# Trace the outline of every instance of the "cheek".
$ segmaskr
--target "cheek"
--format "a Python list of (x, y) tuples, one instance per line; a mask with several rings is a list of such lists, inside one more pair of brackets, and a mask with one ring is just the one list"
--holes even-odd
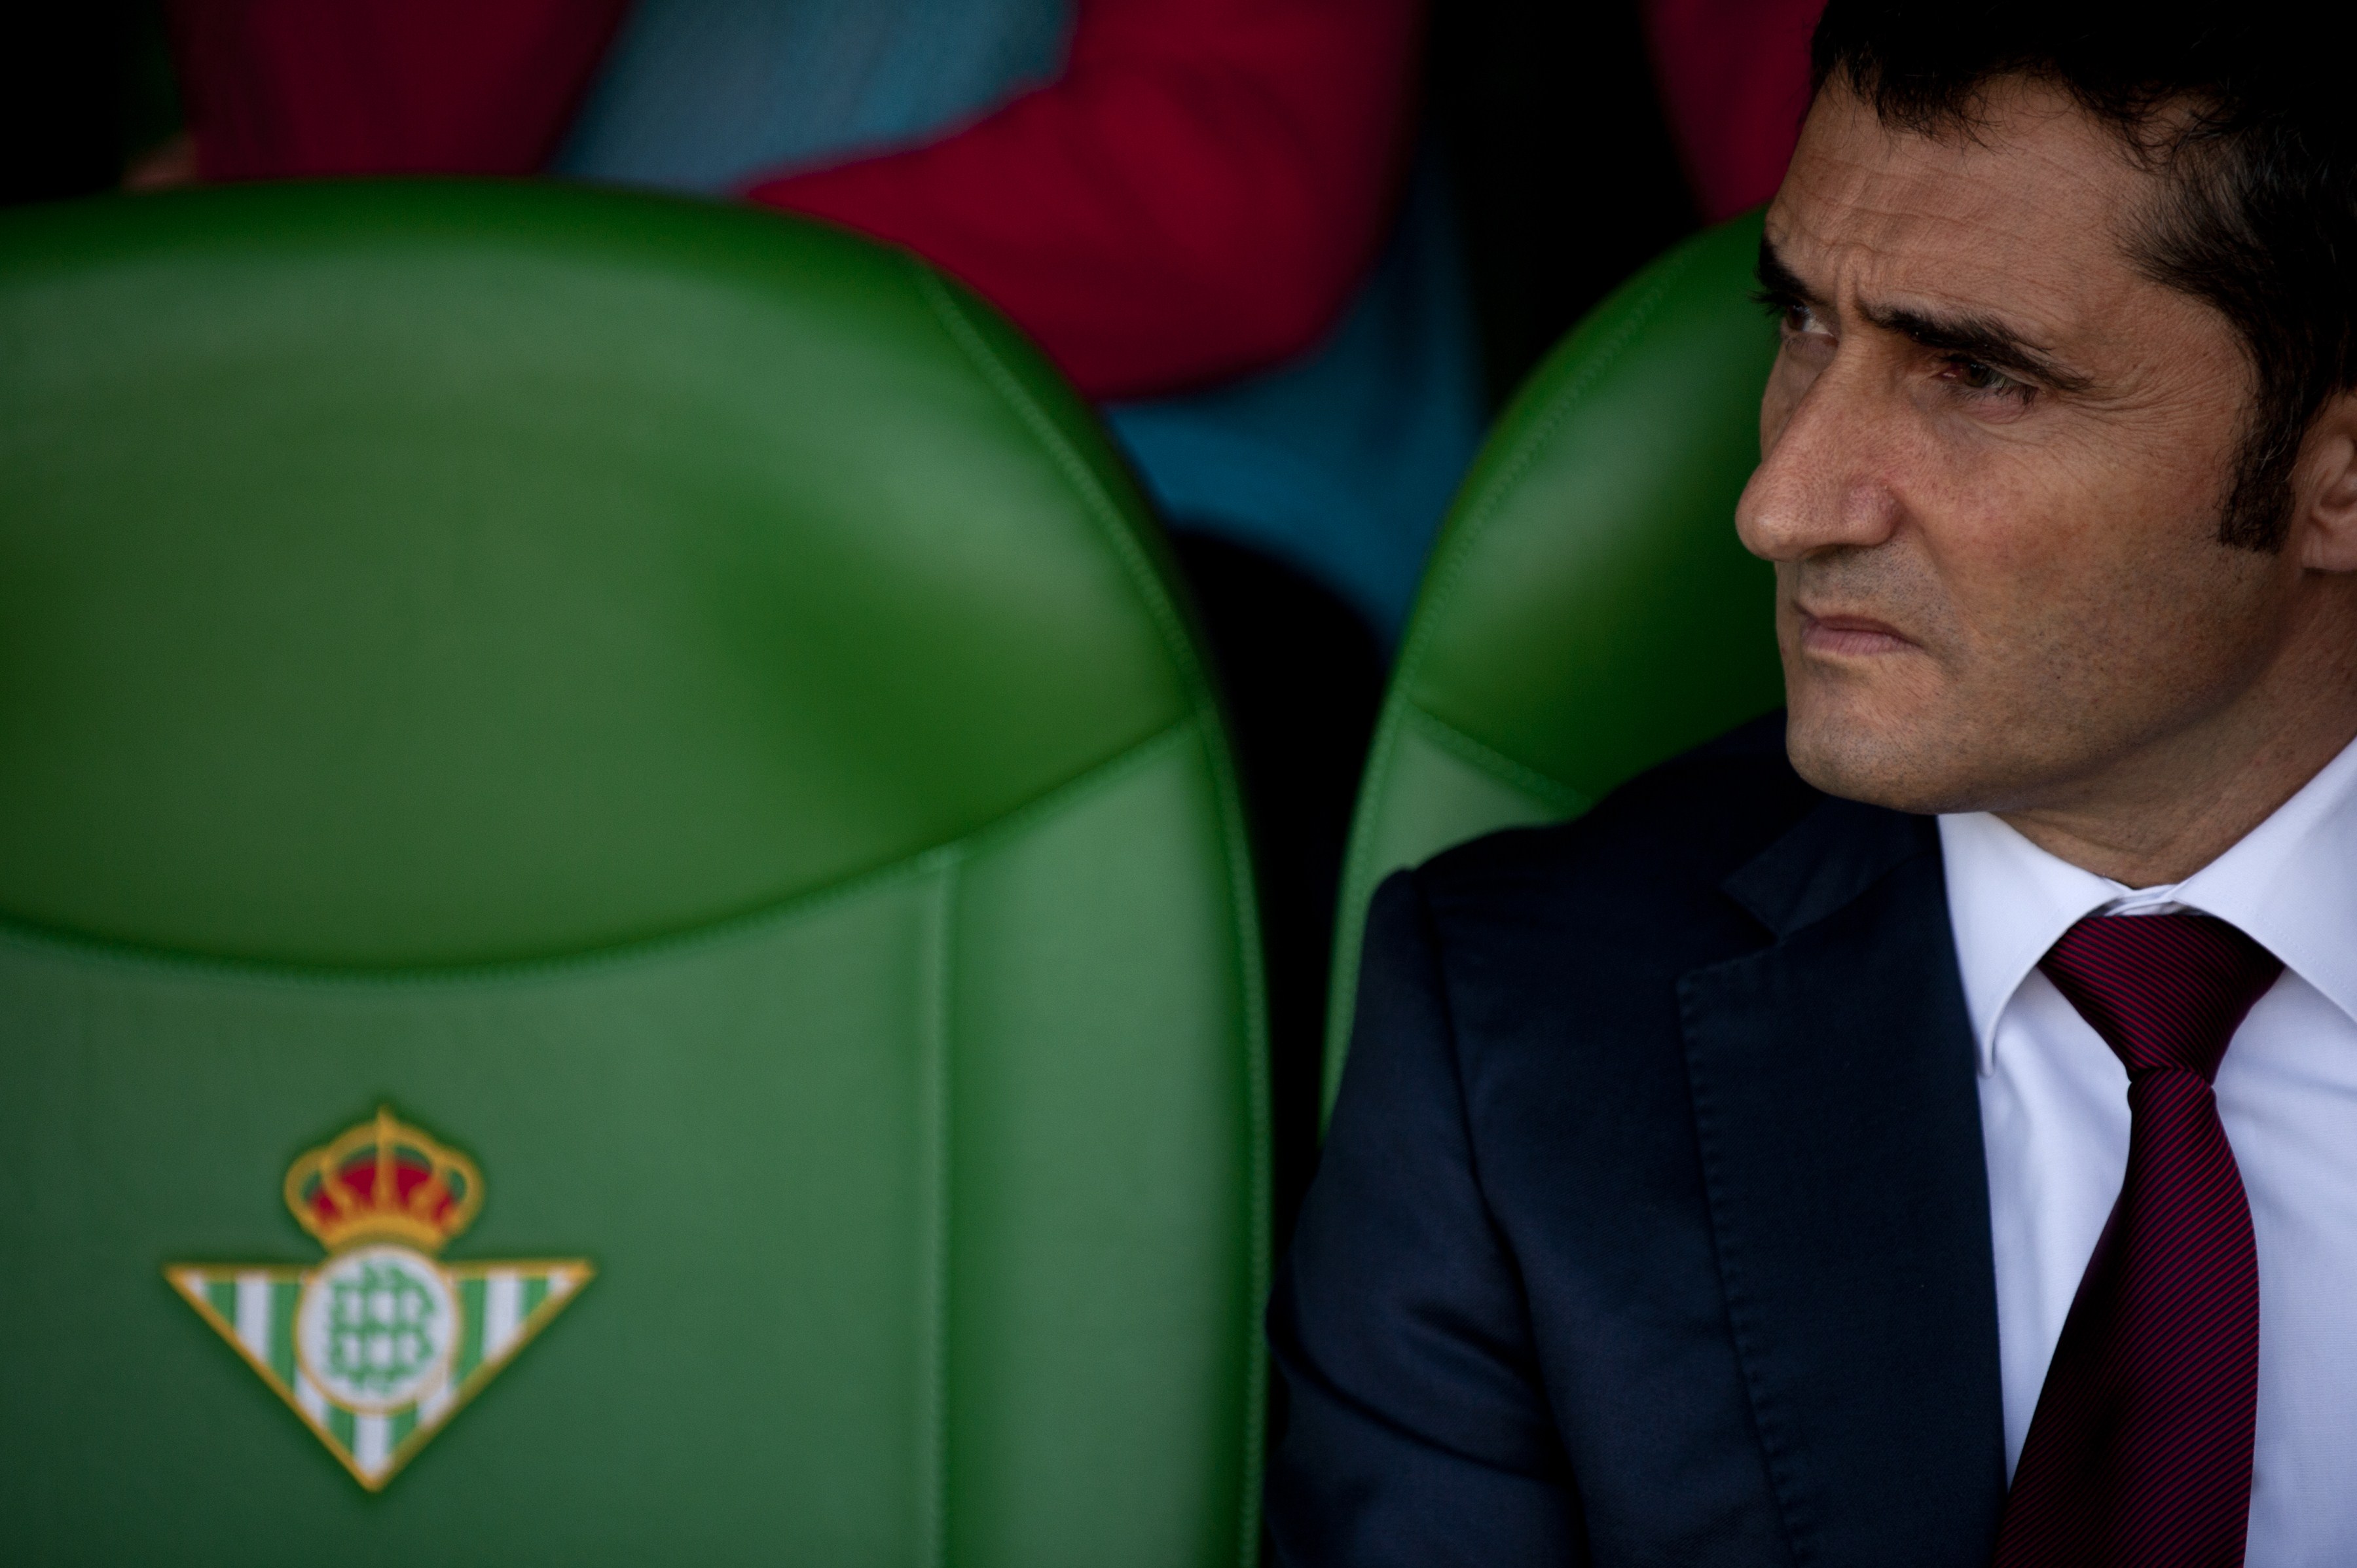
[(2102, 624), (2133, 612), (2154, 579), (2206, 538), (2204, 499), (2190, 499), (2182, 463), (2121, 463), (2115, 451), (2082, 439), (2030, 443), (1936, 444), (1927, 453), (1909, 508), (1920, 522), (1923, 547), (1965, 633), (2068, 642), (2075, 633), (2112, 635)]
[(2090, 714), (2103, 711), (2129, 725), (2201, 696), (2246, 661), (2239, 643), (2256, 618), (2247, 563), (2216, 544), (2215, 476), (2207, 454), (2147, 450), (2130, 462), (2065, 441), (1986, 455), (1947, 473), (1926, 501), (1923, 539), (1953, 618), (1950, 693), (2028, 752), (2067, 751)]

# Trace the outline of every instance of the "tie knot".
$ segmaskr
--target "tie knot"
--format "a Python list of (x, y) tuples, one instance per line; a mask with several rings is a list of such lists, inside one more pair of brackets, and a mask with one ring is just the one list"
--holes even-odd
[(2179, 912), (2166, 915), (2090, 917), (2075, 924), (2041, 960), (2040, 967), (2123, 1061), (2132, 1076), (2159, 1069), (2190, 1069), (2211, 1080), (2244, 1015), (2281, 973), (2282, 961), (2232, 924), (2211, 916)]

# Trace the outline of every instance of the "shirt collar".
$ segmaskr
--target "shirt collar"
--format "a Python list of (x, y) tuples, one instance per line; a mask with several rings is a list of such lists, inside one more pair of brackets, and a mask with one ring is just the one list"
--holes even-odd
[(1990, 812), (1941, 816), (1939, 822), (1946, 891), (1961, 978), (1982, 1075), (1993, 1073), (1996, 1026), (2007, 1003), (2040, 958), (2078, 919), (2114, 900), (2121, 887), (2044, 852)]
[(2212, 863), (2173, 887), (2133, 889), (2061, 861), (1987, 812), (1939, 818), (1948, 901), (1964, 995), (1983, 1075), (1993, 1072), (1996, 1026), (2004, 1010), (2039, 960), (2080, 918), (2108, 908), (2136, 914), (2185, 907), (2227, 919), (2266, 947), (2341, 1011), (2357, 1019), (2357, 742), (2352, 743), (2268, 818)]

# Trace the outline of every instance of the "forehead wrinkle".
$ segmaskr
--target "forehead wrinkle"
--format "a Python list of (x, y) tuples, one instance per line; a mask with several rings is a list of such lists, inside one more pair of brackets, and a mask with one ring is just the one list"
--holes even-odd
[(2116, 212), (2130, 200), (2133, 189), (2163, 183), (2156, 170), (2139, 160), (2130, 141), (2084, 110), (2066, 91), (2032, 79), (2002, 79), (1986, 89), (1981, 114), (1972, 124), (1919, 132), (1885, 124), (1856, 92), (1830, 84), (1811, 112), (1810, 123), (1833, 134), (1836, 120), (1864, 120), (1886, 155), (1877, 159), (1852, 155), (1841, 160), (1868, 179), (1932, 178), (1947, 189), (1984, 184), (1999, 199), (2020, 190), (2026, 181), (2018, 162), (2026, 158), (2064, 188), (2077, 188), (2098, 212)]
[(1880, 307), (1861, 300), (1859, 309), (1872, 325), (1937, 351), (1964, 354), (1995, 366), (2026, 370), (2058, 391), (2079, 393), (2093, 385), (2091, 378), (2068, 367), (2055, 353), (2001, 317), (1978, 312), (1941, 313), (1899, 306)]
[(2135, 271), (2124, 249), (2107, 245), (2104, 259), (2118, 270), (2121, 289), (2090, 292), (2085, 288), (2084, 260), (2047, 248), (2001, 202), (1955, 203), (1936, 181), (1920, 175), (1889, 181), (1869, 166), (1847, 190), (1829, 194), (1813, 179), (1781, 194), (1770, 215), (1767, 238), (1776, 255), (1808, 285), (1812, 303), (1831, 303), (1840, 314), (1888, 329), (1909, 317), (1938, 324), (1990, 325), (2022, 349), (2048, 362), (2082, 360), (2116, 336), (2105, 322), (2149, 283)]
[[(2082, 392), (2091, 388), (2091, 379), (2069, 367), (2035, 330), (2018, 326), (2004, 313), (1961, 301), (1953, 309), (1905, 300), (1881, 302), (1854, 290), (1847, 307), (1874, 328), (1937, 350), (1969, 354), (1984, 361), (2029, 371), (2061, 391)], [(1828, 304), (1823, 294), (1792, 267), (1771, 240), (1763, 234), (1758, 274), (1770, 297), (1789, 295), (1814, 308)]]
[[(1838, 292), (1850, 306), (1870, 298), (1876, 314), (1910, 310), (1938, 317), (1975, 316), (2002, 319), (2015, 336), (2049, 352), (2083, 332), (2103, 336), (2100, 319), (2084, 308), (2115, 302), (2085, 289), (2085, 258), (2040, 242), (2057, 205), (2083, 208), (2087, 220), (2069, 231), (2104, 236), (2103, 262), (2117, 269), (2126, 293), (2145, 280), (2135, 266), (2124, 224), (2141, 187), (2156, 177), (2138, 168), (2120, 141), (2055, 89), (2022, 82), (2001, 90), (1976, 134), (1928, 134), (1884, 125), (1856, 95), (1828, 88), (1813, 113), (1794, 176), (1770, 212), (1769, 231), (1785, 260), (1821, 292)], [(1941, 263), (1937, 280), (1908, 278), (1926, 259)], [(1977, 272), (1995, 287), (1971, 287)], [(1843, 134), (1870, 127), (1867, 137)]]
[[(2044, 301), (2020, 298), (2018, 287), (2007, 287), (2002, 300), (1965, 288), (1930, 286), (1886, 276), (1895, 267), (1912, 271), (1911, 262), (1893, 262), (1885, 249), (1862, 239), (1818, 244), (1822, 257), (1805, 255), (1808, 242), (1803, 241), (1801, 257), (1770, 239), (1772, 252), (1803, 285), (1811, 303), (1824, 303), (1881, 329), (1909, 335), (1917, 324), (1965, 336), (1988, 335), (2005, 338), (2024, 352), (2050, 360), (2067, 357), (2061, 346), (2072, 338), (2067, 300), (2055, 300), (2065, 307), (2055, 315), (2039, 307)], [(1999, 282), (2018, 285), (2023, 280), (2018, 270), (1992, 269)], [(1962, 283), (1952, 275), (1943, 282)]]
[[(2212, 308), (2141, 274), (2118, 250), (2106, 251), (2106, 263), (2117, 268), (2116, 286), (2091, 290), (2061, 266), (1939, 267), (1937, 278), (1908, 277), (1923, 270), (1913, 257), (1903, 264), (1856, 241), (1825, 244), (1823, 257), (1781, 252), (1793, 270), (1831, 303), (1838, 319), (1862, 321), (1878, 329), (1910, 336), (1898, 318), (1913, 316), (1936, 325), (1986, 323), (2032, 355), (2056, 389), (2105, 406), (2122, 400), (2136, 403), (2192, 373), (2244, 373), (2244, 355), (2222, 321), (2213, 323), (2225, 337), (2228, 361), (2222, 367), (2154, 334), (2161, 321), (2183, 316), (2215, 317)], [(1952, 245), (1935, 253), (1953, 261)]]

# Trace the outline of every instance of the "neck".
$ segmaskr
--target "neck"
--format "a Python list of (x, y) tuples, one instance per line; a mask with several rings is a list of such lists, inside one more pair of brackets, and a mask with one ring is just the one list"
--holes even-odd
[(2248, 769), (2207, 789), (2148, 803), (2149, 809), (2130, 818), (2102, 809), (2050, 808), (1997, 813), (2002, 819), (2040, 847), (2071, 864), (2133, 888), (2179, 883), (2219, 857), (2281, 807), (2357, 736), (2357, 722), (2314, 738), (2313, 746), (2278, 745), (2269, 754), (2251, 757)]
[(2132, 887), (2174, 885), (2210, 864), (2263, 822), (2357, 737), (2357, 618), (2329, 616), (2308, 648), (2288, 650), (2249, 691), (2210, 718), (2147, 745), (2050, 801), (1996, 813), (2033, 843), (2070, 864)]

